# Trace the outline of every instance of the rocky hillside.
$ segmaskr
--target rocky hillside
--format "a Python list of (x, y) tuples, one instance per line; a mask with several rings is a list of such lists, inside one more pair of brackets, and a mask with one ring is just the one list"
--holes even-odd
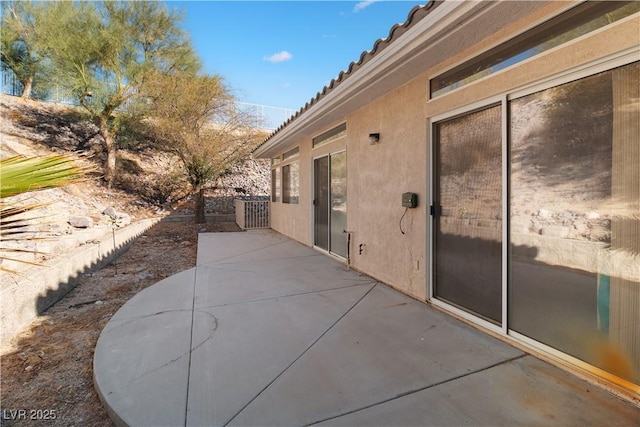
[[(31, 236), (45, 239), (27, 242), (3, 243), (38, 251), (35, 260), (33, 254), (22, 255), (27, 261), (37, 261), (57, 256), (69, 249), (93, 241), (110, 232), (114, 219), (122, 226), (144, 218), (165, 216), (179, 208), (181, 214), (191, 214), (191, 204), (188, 198), (188, 188), (178, 158), (157, 150), (143, 137), (137, 140), (131, 140), (142, 135), (129, 132), (118, 153), (116, 181), (111, 189), (107, 189), (98, 175), (90, 177), (87, 181), (58, 189), (52, 189), (21, 195), (5, 200), (11, 202), (27, 199), (31, 202), (47, 204), (40, 213), (47, 219), (41, 225), (30, 227)], [(104, 155), (98, 130), (83, 114), (81, 110), (64, 106), (37, 102), (0, 94), (0, 121), (1, 157), (5, 158), (13, 155), (38, 156), (56, 153), (76, 153), (83, 162), (94, 164), (98, 171)], [(252, 161), (236, 167), (213, 184), (207, 195), (209, 213), (232, 213), (233, 197), (253, 197), (269, 194), (269, 166), (262, 161)], [(22, 265), (3, 260), (2, 268), (19, 271)]]

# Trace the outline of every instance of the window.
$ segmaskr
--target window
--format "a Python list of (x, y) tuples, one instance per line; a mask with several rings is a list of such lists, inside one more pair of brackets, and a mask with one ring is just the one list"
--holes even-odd
[(293, 162), (282, 167), (282, 203), (299, 204), (299, 166), (298, 162)]
[(292, 158), (298, 155), (299, 153), (299, 147), (296, 147), (288, 151), (283, 154), (283, 160), (287, 160)]
[(274, 168), (271, 172), (271, 202), (280, 202), (280, 168)]
[(448, 92), (503, 69), (593, 31), (640, 11), (640, 2), (630, 2), (607, 1), (603, 2), (586, 2), (552, 19), (489, 51), (434, 78), (430, 82), (430, 97), (434, 98)]
[(333, 141), (346, 135), (347, 125), (344, 123), (316, 137), (312, 141), (312, 146), (315, 148)]

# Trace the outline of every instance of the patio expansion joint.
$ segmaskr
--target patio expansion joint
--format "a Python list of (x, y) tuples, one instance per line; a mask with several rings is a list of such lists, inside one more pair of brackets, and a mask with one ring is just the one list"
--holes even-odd
[[(192, 356), (193, 350), (194, 328), (195, 311), (196, 299), (197, 273), (197, 265), (196, 267), (196, 271), (193, 276), (192, 291), (191, 314), (190, 325), (190, 333), (188, 351), (188, 360), (187, 377), (185, 395), (186, 393), (184, 412), (184, 426), (188, 425), (187, 424), (188, 418), (188, 409), (190, 382), (191, 378)], [(217, 327), (217, 320), (216, 325)]]
[[(289, 243), (288, 239), (287, 241), (284, 241), (253, 249), (244, 251), (243, 252), (231, 255), (209, 262), (201, 264), (196, 265), (196, 267), (203, 265), (225, 264), (237, 262), (239, 261), (231, 261), (226, 263), (222, 261), (228, 260), (249, 254), (258, 252), (266, 250), (282, 245)], [(266, 261), (272, 261), (280, 259), (291, 259), (307, 257), (318, 256), (323, 256), (319, 253), (317, 254), (313, 254), (280, 258), (277, 258), (273, 260), (263, 260)]]
[(274, 296), (230, 303), (225, 303), (207, 306), (200, 306), (193, 310), (200, 312), (207, 309), (235, 306), (271, 301), (288, 298), (321, 293), (347, 289), (360, 286), (375, 285), (379, 284), (379, 281), (364, 281), (360, 283), (356, 283), (324, 289), (307, 291), (303, 292), (288, 294)]
[(289, 364), (277, 375), (269, 382), (252, 398), (235, 413), (224, 425), (227, 426), (253, 402), (268, 389), (308, 352), (332, 330), (357, 306), (376, 288), (379, 282), (375, 281), (372, 285), (370, 289), (366, 292), (334, 322), (315, 340), (305, 349)]
[[(253, 264), (270, 263), (276, 261), (292, 260), (309, 258), (318, 257), (326, 257), (322, 253), (303, 255), (294, 255), (290, 256), (259, 260), (252, 260), (248, 261), (244, 259), (240, 260), (230, 260), (236, 258), (255, 251), (250, 251), (240, 255), (236, 255), (226, 258), (214, 261), (207, 263), (200, 264), (199, 266), (203, 266), (214, 267), (219, 265), (222, 266), (226, 266), (234, 264), (245, 264), (249, 262)], [(245, 271), (243, 270), (237, 270), (240, 271)]]
[(471, 376), (496, 367), (513, 362), (531, 355), (523, 352), (522, 354), (515, 356), (469, 372), (419, 388), (400, 393), (395, 396), (374, 403), (333, 416), (307, 424), (310, 426), (315, 425), (359, 412), (400, 399), (404, 397), (449, 383), (466, 377)]

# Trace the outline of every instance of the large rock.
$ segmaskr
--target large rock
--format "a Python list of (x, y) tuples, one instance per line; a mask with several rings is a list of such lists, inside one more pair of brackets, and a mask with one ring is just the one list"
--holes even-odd
[(79, 228), (89, 228), (93, 227), (94, 223), (92, 218), (85, 216), (70, 216), (68, 220), (68, 222), (72, 227)]
[(570, 230), (568, 227), (556, 225), (550, 225), (543, 228), (540, 232), (541, 235), (546, 236), (565, 238), (569, 236)]
[(107, 207), (109, 208), (105, 208), (102, 212), (102, 214), (109, 216), (110, 218), (115, 220), (116, 219), (118, 218), (118, 214), (114, 207)]
[(112, 207), (107, 207), (102, 213), (107, 216), (119, 227), (125, 226), (130, 224), (132, 220), (131, 216), (125, 213), (118, 212)]

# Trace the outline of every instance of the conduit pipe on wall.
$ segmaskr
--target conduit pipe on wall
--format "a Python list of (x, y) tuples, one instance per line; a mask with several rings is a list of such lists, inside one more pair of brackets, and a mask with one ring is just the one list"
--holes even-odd
[(342, 232), (347, 234), (347, 270), (351, 269), (350, 268), (350, 264), (351, 256), (350, 258), (351, 248), (351, 237), (353, 233), (352, 231), (342, 230), (344, 231)]

